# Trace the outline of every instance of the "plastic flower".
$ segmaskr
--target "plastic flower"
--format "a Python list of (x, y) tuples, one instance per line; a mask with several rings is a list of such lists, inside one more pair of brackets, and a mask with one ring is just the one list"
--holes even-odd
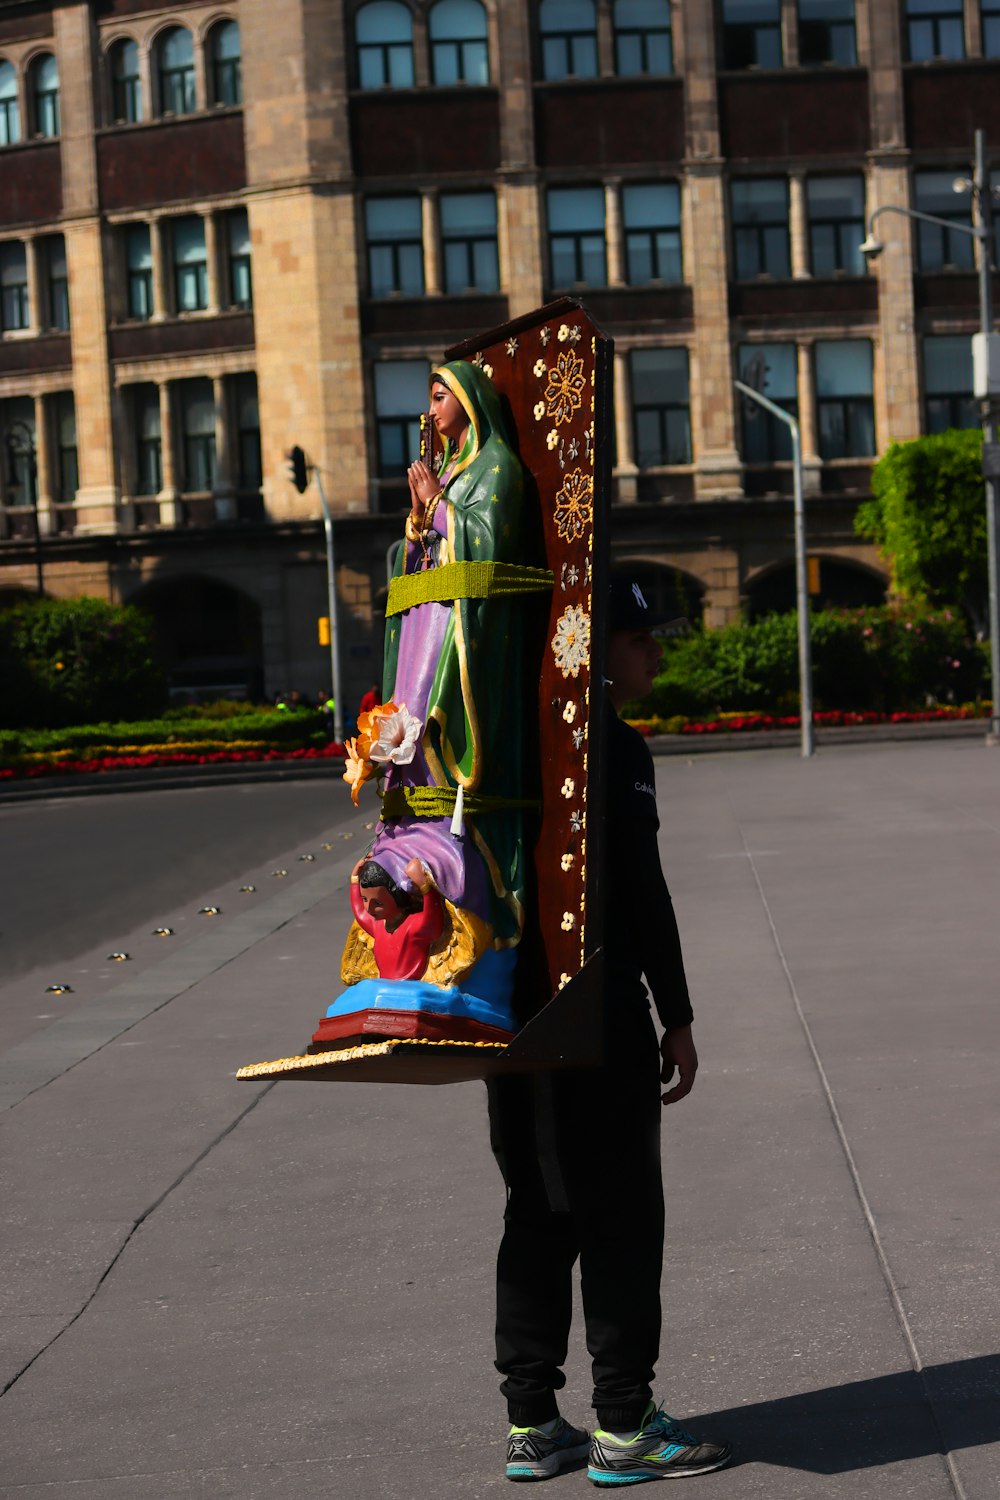
[(375, 767), (364, 753), (365, 746), (359, 746), (358, 738), (347, 739), (345, 746), (345, 769), (342, 778), (350, 785), (352, 800), (355, 806), (360, 805), (358, 796), (361, 785), (375, 774)]
[(405, 704), (391, 713), (379, 717), (377, 725), (377, 738), (372, 741), (368, 754), (371, 761), (380, 764), (390, 763), (404, 765), (412, 762), (423, 725), (421, 721), (409, 713)]
[(398, 706), (391, 701), (385, 704), (376, 706), (371, 710), (360, 713), (358, 717), (358, 736), (360, 753), (367, 757), (371, 742), (378, 738), (378, 721), (394, 714), (398, 711)]

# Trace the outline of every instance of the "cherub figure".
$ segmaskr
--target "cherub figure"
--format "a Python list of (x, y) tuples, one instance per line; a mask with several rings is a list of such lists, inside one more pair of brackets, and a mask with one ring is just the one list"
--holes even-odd
[(375, 962), (380, 976), (387, 980), (418, 980), (427, 969), (431, 946), (441, 935), (444, 924), (443, 902), (422, 862), (414, 856), (405, 866), (405, 875), (415, 888), (409, 892), (396, 883), (376, 860), (368, 857), (358, 861), (351, 875), (350, 897), (353, 914), (358, 924), (373, 940)]

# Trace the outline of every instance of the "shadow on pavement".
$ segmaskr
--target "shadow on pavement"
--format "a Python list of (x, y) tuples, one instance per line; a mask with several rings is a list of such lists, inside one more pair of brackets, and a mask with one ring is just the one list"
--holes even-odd
[(737, 1463), (757, 1462), (823, 1474), (844, 1473), (1000, 1441), (1000, 1354), (926, 1367), (920, 1376), (911, 1370), (698, 1416), (690, 1420), (696, 1432), (708, 1439), (732, 1443)]

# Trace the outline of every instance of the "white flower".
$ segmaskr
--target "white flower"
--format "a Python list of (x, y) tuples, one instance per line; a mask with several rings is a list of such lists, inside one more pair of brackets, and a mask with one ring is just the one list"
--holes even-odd
[(546, 325), (541, 328), (539, 336), (543, 347), (549, 343), (551, 336), (551, 329)]
[(535, 363), (533, 367), (533, 373), (536, 377), (540, 377), (546, 373), (546, 364), (544, 360), (540, 358)]
[(575, 790), (575, 783), (573, 779), (567, 777), (564, 781), (561, 788), (561, 792), (564, 797), (568, 798), (572, 796)]
[(561, 927), (563, 931), (569, 931), (575, 926), (575, 917), (573, 913), (568, 912), (564, 912), (561, 921)]
[(545, 415), (546, 411), (545, 402), (537, 402), (533, 409), (533, 414), (536, 421), (540, 421)]
[(565, 722), (571, 724), (575, 718), (577, 710), (577, 704), (573, 701), (568, 701), (564, 709), (562, 716)]
[(554, 428), (547, 433), (546, 441), (548, 449), (551, 450), (556, 446), (559, 441), (559, 435), (557, 429)]
[(573, 853), (566, 853), (561, 858), (561, 867), (564, 872), (568, 872), (571, 868), (574, 862), (574, 857)]
[(518, 340), (512, 337), (507, 340), (505, 345), (506, 351), (509, 357), (513, 358), (518, 350)]
[(588, 664), (591, 628), (590, 615), (578, 606), (567, 606), (557, 623), (556, 631), (550, 643), (558, 667), (564, 677), (578, 677), (581, 667)]
[(571, 977), (567, 972), (563, 971), (560, 975), (559, 986), (560, 989), (569, 983)]
[(570, 332), (569, 326), (566, 324), (561, 324), (557, 335), (559, 342), (565, 342), (569, 338)]
[(409, 713), (404, 703), (396, 712), (377, 720), (379, 738), (372, 743), (368, 758), (375, 763), (391, 763), (403, 765), (412, 763), (423, 726), (421, 721)]

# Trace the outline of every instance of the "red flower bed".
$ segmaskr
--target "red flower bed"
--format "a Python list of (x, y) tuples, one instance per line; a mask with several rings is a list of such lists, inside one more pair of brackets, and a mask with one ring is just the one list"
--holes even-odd
[[(911, 723), (971, 719), (985, 717), (985, 713), (974, 707), (945, 708), (885, 713), (870, 711), (816, 711), (812, 717), (816, 727), (832, 727), (884, 723)], [(802, 723), (799, 715), (778, 716), (753, 713), (742, 716), (734, 716), (717, 720), (689, 723), (681, 727), (680, 733), (692, 735), (758, 731), (773, 729), (798, 729)]]

